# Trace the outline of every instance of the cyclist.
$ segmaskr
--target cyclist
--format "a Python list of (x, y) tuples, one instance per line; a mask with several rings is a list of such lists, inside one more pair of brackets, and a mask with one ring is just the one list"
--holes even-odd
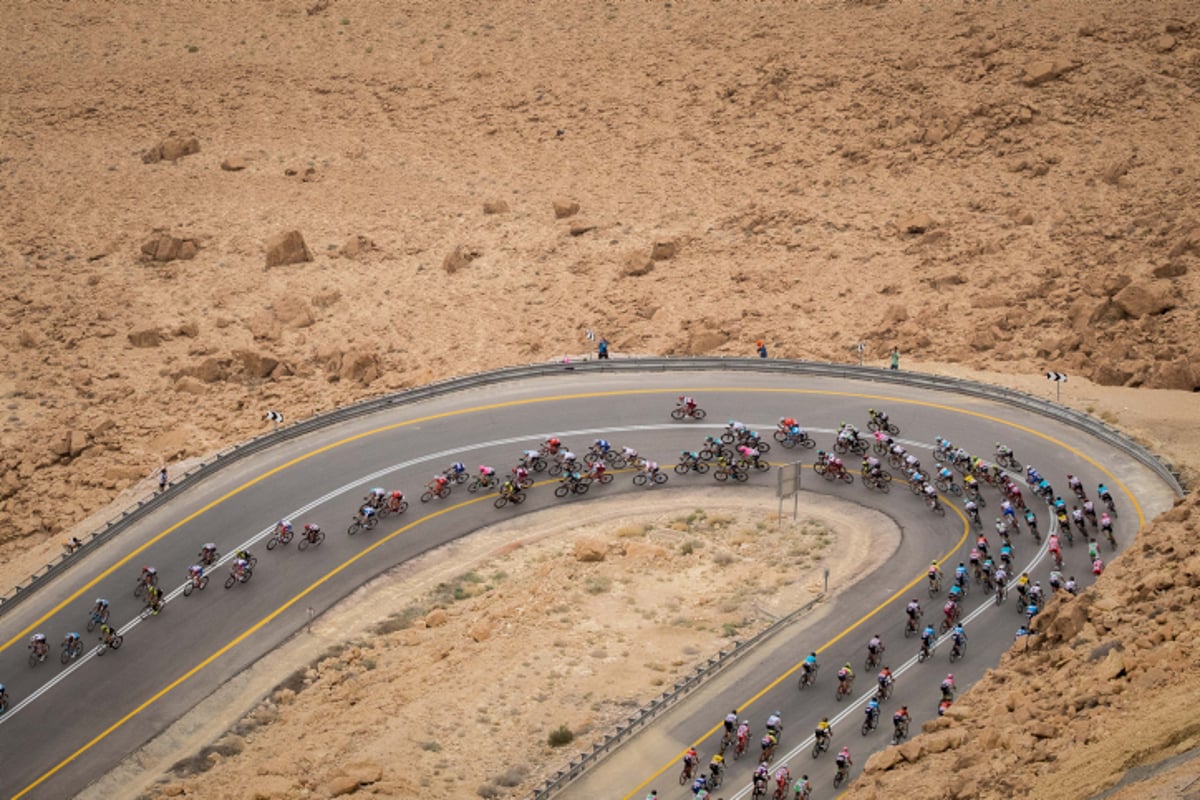
[(687, 416), (693, 416), (697, 407), (697, 404), (693, 397), (680, 395), (678, 399), (678, 406), (684, 409)]
[(203, 567), (198, 564), (188, 567), (188, 579), (194, 586), (198, 586), (200, 581), (203, 576)]
[(955, 683), (953, 674), (949, 673), (941, 683), (940, 688), (943, 699), (953, 700), (956, 689), (957, 688)]
[(1047, 546), (1049, 554), (1054, 558), (1056, 562), (1061, 563), (1062, 557), (1060, 541), (1057, 533), (1052, 533), (1047, 538)]
[[(427, 489), (436, 496), (441, 494), (447, 487), (449, 480), (446, 475), (438, 474), (427, 484)], [(364, 506), (363, 510), (360, 514), (369, 510), (373, 513), (373, 509), (368, 506)]]
[(302, 532), (309, 543), (314, 543), (321, 530), (318, 524), (314, 523), (306, 523)]
[(654, 461), (647, 460), (642, 462), (639, 472), (647, 477), (652, 484), (655, 475), (659, 472), (659, 465)]
[(231, 571), (235, 578), (240, 582), (244, 582), (249, 568), (248, 560), (242, 557), (239, 552), (237, 559), (236, 557), (231, 566)]
[(864, 709), (865, 716), (869, 727), (873, 728), (877, 726), (878, 718), (880, 711), (880, 707), (878, 698), (873, 696), (867, 703)]
[(753, 792), (754, 796), (760, 796), (765, 797), (767, 789), (766, 789), (769, 778), (769, 769), (765, 763), (760, 763), (753, 773), (752, 782), (754, 787)]
[(386, 491), (381, 487), (373, 487), (364, 499), (371, 507), (377, 510), (383, 507), (386, 497)]
[(1036, 536), (1037, 534), (1037, 518), (1032, 509), (1026, 507), (1024, 514), (1025, 521), (1031, 532)]
[(162, 590), (156, 586), (147, 587), (146, 596), (146, 607), (150, 609), (153, 615), (157, 615), (162, 608), (163, 600)]
[(839, 772), (846, 770), (852, 765), (852, 761), (850, 752), (848, 746), (843, 746), (837, 755), (835, 760)]
[(1002, 517), (1004, 517), (1012, 520), (1015, 525), (1016, 520), (1015, 509), (1012, 503), (1007, 499), (1001, 500), (1000, 508), (1002, 512)]
[(778, 741), (783, 729), (783, 725), (781, 719), (781, 712), (777, 710), (766, 720), (766, 731)]
[(1078, 592), (1078, 585), (1074, 576), (1070, 576), (1064, 584), (1064, 589), (1072, 595), (1076, 595)]
[(1097, 559), (1099, 555), (1098, 546), (1096, 539), (1092, 538), (1088, 540), (1088, 554), (1089, 560), (1093, 561)]
[(1112, 520), (1108, 513), (1106, 512), (1100, 515), (1099, 525), (1100, 531), (1107, 534), (1111, 537), (1113, 533), (1113, 525)]
[(984, 557), (988, 556), (990, 547), (989, 540), (981, 533), (977, 539), (975, 547)]
[(70, 632), (66, 634), (63, 643), (63, 647), (70, 650), (77, 646), (81, 639), (80, 635), (76, 632)]
[(1099, 577), (1102, 573), (1104, 569), (1104, 563), (1101, 558), (1097, 557), (1092, 561), (1092, 572), (1094, 576)]
[(276, 524), (276, 533), (280, 535), (285, 535), (289, 537), (293, 534), (293, 525), (290, 520), (282, 519)]
[(1029, 587), (1029, 595), (1030, 601), (1040, 607), (1042, 605), (1043, 595), (1043, 591), (1039, 581), (1034, 581), (1032, 586)]
[(693, 780), (691, 788), (693, 795), (693, 800), (707, 800), (709, 783), (707, 775), (700, 774)]
[(691, 777), (698, 763), (699, 759), (698, 753), (694, 747), (690, 747), (683, 755), (683, 767), (685, 775)]
[(981, 523), (978, 506), (976, 502), (968, 497), (964, 499), (964, 509), (969, 520), (972, 524), (980, 525)]
[(768, 763), (771, 759), (778, 741), (778, 739), (768, 731), (762, 738), (760, 742), (761, 748), (760, 763)]
[(711, 777), (710, 784), (714, 786), (720, 784), (721, 775), (724, 765), (724, 757), (719, 753), (715, 753), (711, 760), (709, 766)]
[(1062, 587), (1063, 581), (1063, 575), (1059, 570), (1055, 569), (1050, 572), (1049, 578), (1049, 582), (1052, 592), (1057, 592)]
[(630, 447), (626, 446), (622, 448), (621, 454), (625, 461), (632, 465), (637, 465), (640, 459), (637, 451)]
[(965, 588), (968, 582), (968, 570), (964, 563), (960, 562), (955, 569), (955, 585)]
[(806, 656), (803, 662), (803, 669), (806, 675), (811, 678), (815, 676), (818, 666), (817, 660), (815, 652), (810, 652), (809, 656)]
[(400, 511), (401, 504), (404, 500), (404, 496), (402, 492), (398, 490), (393, 490), (388, 501), (389, 505), (389, 510), (396, 513)]
[(1082, 499), (1085, 495), (1081, 480), (1073, 474), (1068, 474), (1067, 479), (1068, 485), (1075, 494)]
[(462, 481), (467, 471), (466, 465), (461, 462), (454, 462), (445, 470), (444, 475), (447, 479), (458, 481)]
[(936, 640), (937, 633), (932, 625), (927, 625), (921, 633), (922, 650), (927, 656), (931, 654)]
[(1089, 499), (1083, 502), (1082, 509), (1083, 514), (1092, 525), (1095, 526), (1097, 519), (1095, 508), (1095, 504)]
[(815, 738), (822, 743), (823, 748), (827, 744), (827, 740), (833, 736), (833, 728), (827, 716), (821, 719), (814, 732)]
[(109, 607), (109, 601), (103, 598), (98, 598), (95, 603), (90, 613), (98, 618), (102, 618)]
[(101, 641), (107, 646), (110, 646), (114, 640), (117, 632), (105, 622), (99, 629)]
[(953, 628), (951, 635), (953, 644), (961, 653), (964, 648), (968, 638), (965, 632), (963, 625), (960, 623)]
[(795, 783), (793, 789), (793, 800), (809, 800), (812, 787), (807, 774), (803, 774)]
[(48, 647), (45, 635), (39, 632), (32, 635), (30, 641), (29, 647), (40, 661), (45, 659)]
[(202, 548), (198, 556), (203, 564), (210, 567), (216, 560), (218, 556), (217, 548), (215, 543), (207, 543)]
[(737, 743), (737, 748), (739, 752), (745, 751), (751, 729), (749, 721), (742, 719), (736, 731)]
[(779, 767), (775, 774), (775, 779), (777, 787), (777, 792), (778, 796), (783, 797), (786, 792), (788, 786), (791, 782), (791, 774), (788, 766), (785, 764)]
[(519, 463), (519, 467), (524, 468), (529, 468), (536, 463), (541, 460), (541, 453), (537, 450), (524, 450)]
[(1110, 510), (1115, 510), (1115, 506), (1110, 492), (1104, 483), (1098, 484), (1097, 495), (1106, 505)]
[(848, 661), (842, 668), (838, 670), (837, 677), (840, 684), (845, 687), (845, 691), (849, 691), (852, 686), (854, 678), (854, 674), (850, 664)]
[(602, 438), (594, 441), (591, 450), (593, 455), (599, 458), (606, 456), (611, 449), (611, 445), (608, 440)]
[(957, 623), (960, 613), (957, 599), (951, 596), (943, 607), (944, 617), (944, 622), (946, 626), (952, 626)]
[(152, 566), (144, 566), (142, 569), (141, 578), (142, 582), (148, 587), (157, 585), (158, 580), (157, 569)]
[(885, 694), (890, 686), (893, 684), (894, 678), (889, 666), (885, 665), (877, 676), (877, 681), (880, 694)]
[(878, 663), (878, 658), (886, 649), (881, 640), (879, 634), (875, 634), (869, 641), (867, 647), (870, 659), (874, 663)]
[(724, 719), (724, 728), (727, 734), (733, 734), (739, 721), (738, 713), (737, 709), (733, 709)]
[(999, 557), (1001, 561), (1001, 563), (1008, 567), (1011, 567), (1014, 552), (1011, 543), (1005, 542), (1000, 549)]
[(935, 559), (931, 564), (928, 573), (928, 578), (931, 589), (936, 590), (940, 589), (942, 574), (938, 563)]

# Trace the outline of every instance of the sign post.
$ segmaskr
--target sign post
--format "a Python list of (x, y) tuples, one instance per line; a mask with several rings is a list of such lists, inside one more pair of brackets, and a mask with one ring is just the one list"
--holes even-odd
[(266, 419), (273, 422), (274, 428), (276, 431), (279, 425), (284, 421), (284, 417), (282, 413), (275, 410), (267, 410), (265, 417)]
[(777, 520), (777, 526), (782, 527), (782, 516), (783, 500), (789, 496), (793, 498), (793, 522), (798, 516), (798, 493), (801, 487), (801, 478), (802, 466), (801, 462), (794, 462), (782, 466), (777, 473), (777, 495), (779, 502)]
[(1046, 374), (1047, 379), (1054, 382), (1056, 387), (1056, 402), (1061, 402), (1061, 384), (1066, 382), (1068, 377), (1065, 373), (1047, 371)]
[(858, 354), (859, 364), (860, 368), (863, 364), (863, 360), (865, 349), (865, 342), (859, 342), (856, 347), (857, 352)]

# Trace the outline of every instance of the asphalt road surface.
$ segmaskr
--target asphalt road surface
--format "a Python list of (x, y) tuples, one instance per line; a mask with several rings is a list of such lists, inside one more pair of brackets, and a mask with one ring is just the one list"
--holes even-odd
[[(580, 454), (599, 436), (667, 465), (734, 418), (769, 435), (778, 417), (793, 416), (828, 450), (841, 419), (866, 430), (867, 408), (884, 408), (901, 428), (900, 440), (930, 444), (937, 434), (985, 455), (1002, 440), (1064, 491), (1066, 472), (1078, 473), (1091, 494), (1102, 480), (1112, 488), (1119, 510), (1117, 541), (1127, 544), (1140, 522), (1169, 507), (1173, 493), (1150, 469), (1075, 429), (998, 403), (894, 385), (756, 373), (568, 373), (468, 390), (343, 423), (252, 456), (195, 485), (174, 503), (137, 523), (0, 619), (0, 675), (13, 705), (0, 719), (0, 793), (12, 797), (60, 798), (73, 795), (305, 624), (309, 607), (321, 612), (382, 571), (498, 519), (564, 502), (602, 502), (639, 489), (625, 476), (580, 498), (557, 500), (549, 487), (535, 487), (524, 507), (496, 510), (489, 495), (470, 495), (460, 485), (447, 500), (420, 503), (424, 483), (454, 460), (507, 472), (522, 451), (555, 434)], [(733, 706), (746, 711), (758, 736), (770, 711), (781, 710), (785, 721), (782, 753), (800, 744), (822, 714), (833, 715), (857, 701), (869, 682), (861, 674), (852, 700), (834, 703), (833, 667), (849, 659), (860, 674), (868, 636), (882, 633), (893, 670), (917, 651), (901, 634), (905, 595), (917, 595), (930, 605), (923, 586), (900, 593), (936, 559), (963, 560), (969, 541), (961, 515), (934, 516), (900, 484), (885, 496), (855, 485), (832, 484), (805, 471), (803, 502), (810, 505), (829, 492), (884, 510), (901, 526), (904, 543), (890, 563), (823, 607), (816, 625), (799, 625), (735, 668), (738, 682), (719, 681), (667, 715), (648, 733), (649, 746), (623, 749), (569, 790), (581, 796), (644, 796), (652, 785), (663, 797), (688, 796), (676, 782), (679, 752), (695, 741), (710, 755), (717, 739), (706, 735)], [(913, 729), (936, 711), (937, 683), (947, 670), (945, 643), (933, 660), (903, 672), (876, 734), (860, 737), (861, 709), (836, 723), (835, 747), (850, 742), (858, 766), (889, 738), (891, 709), (906, 701), (914, 715)], [(952, 669), (962, 690), (998, 660), (1019, 622), (1014, 599), (971, 620), (969, 656)], [(213, 570), (210, 586), (185, 598), (178, 592), (202, 544), (215, 541), (223, 557), (248, 542), (259, 563), (251, 581), (224, 589), (227, 560)], [(410, 510), (352, 538), (345, 533), (352, 514), (373, 486), (405, 491)], [(269, 553), (263, 545), (270, 529), (279, 518), (319, 523), (328, 536), (320, 547), (299, 553), (294, 543)], [(89, 609), (97, 597), (107, 598), (125, 638), (121, 649), (96, 658), (96, 636), (84, 631)], [(160, 615), (143, 620), (132, 590), (142, 565), (156, 565), (170, 601)], [(789, 672), (807, 651), (820, 648), (822, 671), (817, 685), (801, 693)], [(669, 421), (677, 394), (693, 394), (710, 415), (704, 423)], [(68, 630), (82, 633), (88, 648), (80, 659), (61, 666), (59, 644)], [(673, 475), (662, 491), (685, 485), (737, 492), (707, 475)], [(734, 764), (722, 794), (730, 798), (749, 781), (752, 757)], [(26, 642), (36, 630), (52, 643), (48, 661), (30, 667)], [(1067, 552), (1067, 571), (1090, 583), (1084, 545)], [(811, 463), (815, 450), (784, 450), (775, 444), (767, 459)], [(1015, 539), (1018, 565), (1031, 561), (1036, 552), (1026, 531)], [(826, 753), (819, 763), (821, 795), (831, 790), (832, 758)], [(985, 599), (974, 587), (965, 606), (970, 613)], [(989, 492), (985, 523), (993, 518), (999, 497)], [(774, 487), (774, 471), (750, 480)], [(932, 460), (925, 445), (913, 448), (927, 466)], [(1035, 504), (1045, 531), (1047, 511)]]

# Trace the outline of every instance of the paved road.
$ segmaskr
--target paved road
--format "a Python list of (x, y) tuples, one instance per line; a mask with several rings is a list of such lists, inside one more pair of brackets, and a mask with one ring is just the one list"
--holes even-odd
[[(579, 450), (598, 435), (632, 446), (665, 464), (731, 417), (766, 427), (783, 414), (794, 416), (811, 430), (832, 430), (842, 418), (865, 427), (867, 407), (885, 407), (903, 428), (902, 438), (928, 442), (938, 433), (981, 451), (1000, 438), (1060, 484), (1068, 470), (1080, 473), (1091, 488), (1109, 472), (1121, 478), (1119, 536), (1127, 541), (1134, 531), (1133, 498), (1149, 517), (1170, 505), (1171, 493), (1152, 473), (1125, 455), (1105, 450), (1083, 433), (985, 401), (897, 386), (749, 373), (571, 373), (465, 391), (328, 428), (252, 457), (198, 484), (167, 509), (143, 520), (4, 617), (0, 626), (0, 676), (16, 705), (0, 719), (1, 788), (6, 796), (58, 798), (72, 795), (209, 694), (215, 687), (293, 634), (306, 620), (308, 607), (321, 612), (368, 579), (415, 555), (511, 514), (460, 490), (438, 505), (415, 503), (422, 484), (452, 460), (507, 468), (521, 450), (554, 433)], [(906, 541), (889, 568), (824, 609), (820, 629), (748, 664), (748, 679), (714, 700), (719, 708), (746, 703), (750, 686), (766, 686), (792, 667), (800, 650), (816, 648), (887, 599), (932, 557), (945, 555), (963, 536), (963, 522), (953, 514), (935, 519), (905, 490), (881, 497), (859, 486), (837, 486), (805, 477), (810, 497), (831, 492), (882, 508), (899, 522)], [(320, 523), (330, 535), (319, 549), (299, 554), (294, 545), (268, 554), (260, 542), (252, 547), (260, 562), (252, 581), (226, 591), (216, 579), (206, 591), (173, 599), (161, 615), (141, 622), (131, 589), (142, 564), (155, 564), (169, 586), (179, 586), (201, 543), (215, 541), (223, 554), (266, 531), (280, 516)], [(97, 596), (108, 597), (127, 639), (122, 650), (61, 667), (56, 646), (68, 629), (82, 631), (87, 609)], [(609, 780), (601, 794), (632, 793), (716, 720), (716, 709), (678, 708), (658, 731), (662, 760)], [(344, 534), (350, 515), (368, 488), (402, 488), (413, 502), (406, 516), (354, 537)], [(969, 659), (955, 673), (970, 679), (997, 658), (1018, 618), (1008, 606), (1003, 623), (976, 625)], [(772, 704), (799, 723), (785, 735), (785, 745), (795, 744), (818, 704), (801, 698), (790, 679), (751, 705), (757, 729)], [(828, 647), (819, 692), (832, 700), (829, 665), (848, 656), (861, 663), (862, 628)], [(710, 414), (708, 427), (666, 420), (677, 393), (695, 394)], [(24, 643), (34, 629), (45, 633), (54, 645), (52, 660), (31, 669)], [(872, 624), (899, 650), (898, 613), (893, 608)], [(574, 502), (591, 502), (636, 489), (621, 479)], [(524, 508), (535, 509), (557, 503), (548, 489), (537, 489)], [(710, 476), (673, 477), (663, 492), (684, 484), (714, 485)], [(927, 689), (911, 701), (918, 717), (932, 706)], [(659, 759), (658, 752), (646, 747), (641, 757)], [(772, 485), (771, 475), (751, 479)], [(1031, 549), (1018, 542), (1021, 558)]]

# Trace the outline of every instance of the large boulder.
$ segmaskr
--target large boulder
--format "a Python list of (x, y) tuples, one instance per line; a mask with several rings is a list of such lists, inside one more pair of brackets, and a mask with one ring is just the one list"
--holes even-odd
[(1170, 361), (1158, 361), (1154, 363), (1146, 380), (1145, 385), (1149, 388), (1155, 388), (1191, 391), (1200, 386), (1200, 370), (1184, 355)]
[(262, 379), (269, 377), (279, 364), (279, 360), (269, 355), (247, 350), (235, 350), (233, 354), (234, 358), (241, 362), (244, 373), (250, 377)]
[(302, 234), (297, 230), (290, 230), (273, 236), (267, 243), (266, 250), (266, 268), (313, 261), (312, 256), (304, 241)]
[(165, 233), (159, 233), (141, 245), (141, 253), (148, 260), (160, 262), (168, 262), (174, 260), (188, 260), (193, 259), (201, 247), (197, 239), (176, 237)]
[(1175, 307), (1176, 302), (1170, 291), (1168, 284), (1155, 281), (1139, 280), (1130, 283), (1113, 297), (1113, 301), (1129, 316), (1136, 319), (1148, 315), (1161, 313)]
[(182, 157), (196, 153), (200, 151), (199, 140), (195, 137), (168, 136), (144, 153), (142, 157), (143, 162), (148, 164), (163, 161), (175, 161)]

